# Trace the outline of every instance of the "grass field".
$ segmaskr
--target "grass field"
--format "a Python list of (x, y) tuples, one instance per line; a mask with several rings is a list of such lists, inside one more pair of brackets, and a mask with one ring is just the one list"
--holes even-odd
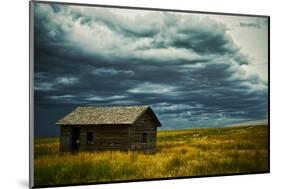
[(157, 138), (157, 152), (154, 154), (145, 154), (138, 152), (130, 152), (110, 151), (61, 155), (59, 153), (59, 138), (35, 139), (35, 186), (83, 183), (105, 182), (112, 181), (161, 178), (179, 177), (188, 176), (200, 176), (224, 174), (249, 173), (253, 173), (268, 172), (268, 130), (267, 126), (248, 126), (246, 127), (240, 127), (205, 129), (198, 129), (171, 131), (159, 131)]

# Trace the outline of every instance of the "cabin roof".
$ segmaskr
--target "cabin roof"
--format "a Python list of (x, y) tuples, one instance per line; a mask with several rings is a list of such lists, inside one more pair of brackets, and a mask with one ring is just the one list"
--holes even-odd
[(142, 115), (147, 112), (152, 116), (157, 126), (162, 126), (155, 114), (149, 106), (110, 106), (112, 107), (104, 106), (99, 107), (95, 106), (89, 106), (87, 107), (78, 107), (74, 110), (61, 119), (55, 124), (60, 125), (114, 125), (131, 125)]

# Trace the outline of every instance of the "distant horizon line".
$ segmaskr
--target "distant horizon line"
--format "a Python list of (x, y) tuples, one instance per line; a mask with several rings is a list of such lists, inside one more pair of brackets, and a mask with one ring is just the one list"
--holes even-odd
[[(208, 129), (219, 128), (234, 127), (238, 127), (253, 126), (257, 126), (268, 125), (268, 117), (267, 119), (253, 120), (251, 121), (241, 122), (233, 124), (224, 125), (218, 126), (212, 126), (208, 127), (206, 126), (202, 127), (198, 126), (196, 127), (192, 127), (180, 129), (159, 129), (158, 132), (161, 131), (181, 131), (185, 130), (200, 129)], [(46, 136), (40, 135), (42, 136), (34, 136), (34, 139), (54, 138), (61, 136), (58, 134), (59, 135)]]

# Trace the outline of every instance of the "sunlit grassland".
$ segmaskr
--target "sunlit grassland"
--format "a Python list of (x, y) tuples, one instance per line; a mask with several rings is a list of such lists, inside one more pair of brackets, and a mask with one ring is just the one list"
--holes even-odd
[(126, 180), (162, 178), (194, 176), (199, 176), (227, 174), (268, 172), (268, 130), (267, 126), (248, 126), (246, 127), (218, 128), (210, 129), (197, 129), (174, 131), (159, 131), (157, 135), (157, 152), (154, 154), (146, 154), (139, 152), (131, 152), (109, 151), (60, 155), (59, 150), (59, 138), (39, 139), (35, 139), (35, 159), (34, 163), (35, 171), (35, 185), (50, 185), (84, 183), (104, 182)]

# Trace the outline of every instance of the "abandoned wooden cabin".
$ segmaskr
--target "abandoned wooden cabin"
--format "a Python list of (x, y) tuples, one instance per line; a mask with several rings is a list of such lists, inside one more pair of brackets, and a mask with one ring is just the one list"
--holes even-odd
[(58, 121), (56, 124), (60, 126), (60, 152), (67, 152), (89, 151), (108, 150), (135, 150), (147, 152), (156, 152), (156, 143), (157, 127), (162, 126), (152, 109), (148, 106), (123, 106), (101, 107), (90, 107), (79, 107), (74, 110)]

